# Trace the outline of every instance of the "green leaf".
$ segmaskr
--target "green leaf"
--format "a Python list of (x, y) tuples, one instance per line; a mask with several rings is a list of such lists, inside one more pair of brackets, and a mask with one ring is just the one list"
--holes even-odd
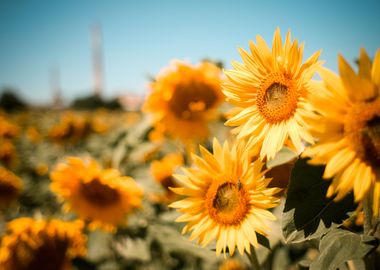
[(183, 253), (188, 255), (206, 260), (216, 260), (215, 252), (213, 252), (194, 243), (190, 241), (185, 237), (180, 234), (176, 228), (170, 228), (172, 227), (157, 224), (149, 225), (149, 232), (150, 236), (156, 239), (160, 243), (161, 243), (163, 248), (168, 252), (174, 251)]
[(128, 260), (136, 260), (148, 262), (151, 260), (151, 256), (147, 242), (145, 239), (138, 238), (134, 239), (129, 237), (127, 237), (115, 243), (115, 248), (119, 255), (127, 259)]
[(379, 243), (378, 239), (372, 236), (364, 235), (359, 235), (345, 230), (339, 229), (334, 229), (329, 232), (321, 239), (319, 247), (320, 253), (319, 257), (310, 265), (310, 270), (317, 270), (321, 269), (330, 270), (334, 270), (336, 269), (345, 262), (349, 260), (357, 260), (363, 258), (375, 249), (376, 249)]
[(285, 147), (284, 147), (276, 154), (275, 158), (267, 162), (266, 165), (269, 168), (275, 167), (280, 165), (285, 164), (297, 158), (298, 157), (297, 153), (296, 153), (289, 148)]
[(334, 202), (332, 198), (326, 198), (326, 193), (331, 181), (322, 179), (324, 168), (323, 166), (313, 166), (308, 164), (306, 159), (299, 159), (296, 163), (292, 171), (283, 216), (283, 221), (282, 226), (283, 234), (287, 242), (297, 242), (309, 239), (320, 237), (336, 224), (340, 224), (348, 217), (347, 213), (356, 209), (353, 198), (353, 194), (350, 194), (338, 202)]
[(270, 244), (270, 243), (267, 237), (257, 232), (256, 231), (256, 235), (258, 243), (263, 246), (267, 248), (267, 249), (271, 249)]

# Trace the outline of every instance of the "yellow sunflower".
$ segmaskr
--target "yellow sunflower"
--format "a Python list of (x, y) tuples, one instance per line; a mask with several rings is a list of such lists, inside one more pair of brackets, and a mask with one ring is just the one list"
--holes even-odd
[(159, 183), (166, 191), (166, 196), (162, 199), (172, 200), (174, 194), (170, 191), (169, 187), (174, 187), (175, 183), (172, 175), (177, 167), (183, 165), (183, 155), (175, 153), (165, 155), (161, 160), (156, 160), (151, 163), (150, 170), (153, 177), (155, 181)]
[(43, 137), (39, 131), (35, 127), (31, 126), (29, 127), (28, 127), (26, 131), (26, 135), (28, 139), (29, 140), (33, 143), (40, 143), (43, 139)]
[(211, 119), (215, 118), (218, 105), (223, 101), (220, 85), (221, 79), (221, 72), (219, 68), (213, 64), (208, 62), (203, 62), (196, 66), (180, 62), (174, 62), (171, 66), (158, 75), (155, 81), (150, 84), (151, 92), (144, 103), (143, 110), (146, 112), (152, 113), (154, 118), (154, 125), (161, 125), (168, 134), (185, 142), (191, 141), (193, 139), (200, 140), (208, 137), (208, 129), (207, 125)]
[(7, 167), (14, 167), (17, 163), (17, 153), (15, 148), (11, 141), (8, 139), (4, 139), (0, 138), (0, 163)]
[(246, 150), (245, 142), (241, 141), (230, 146), (226, 141), (222, 147), (215, 138), (213, 144), (213, 155), (204, 148), (200, 147), (203, 158), (194, 154), (193, 158), (196, 168), (183, 169), (185, 175), (173, 175), (184, 187), (172, 188), (173, 192), (186, 196), (186, 198), (173, 203), (169, 207), (177, 208), (183, 215), (178, 218), (176, 222), (188, 222), (182, 233), (192, 231), (190, 240), (198, 239), (198, 243), (205, 246), (216, 238), (216, 254), (225, 253), (228, 246), (229, 255), (233, 255), (236, 247), (241, 255), (246, 250), (250, 254), (250, 245), (257, 246), (258, 244), (255, 232), (265, 235), (268, 228), (266, 221), (275, 219), (274, 215), (266, 209), (278, 206), (279, 200), (275, 195), (281, 190), (277, 188), (267, 188), (271, 180), (264, 177), (263, 164), (259, 159), (251, 163), (250, 157)]
[(16, 199), (20, 193), (22, 188), (22, 180), (10, 171), (0, 166), (0, 208), (7, 207), (11, 204), (10, 203)]
[(231, 258), (224, 261), (222, 263), (219, 267), (218, 270), (247, 270), (247, 268), (245, 264), (241, 261), (240, 260)]
[(80, 114), (74, 113), (69, 111), (64, 113), (60, 118), (59, 122), (50, 129), (49, 133), (49, 137), (54, 140), (59, 142), (66, 141), (70, 141), (75, 142), (83, 138), (89, 134), (91, 127), (85, 116)]
[(5, 116), (1, 115), (0, 116), (0, 138), (6, 138), (10, 139), (16, 137), (19, 133), (19, 128), (17, 125), (13, 124), (7, 120)]
[(274, 35), (271, 51), (261, 36), (257, 36), (257, 45), (250, 41), (250, 53), (240, 48), (240, 53), (244, 63), (232, 62), (234, 70), (225, 71), (227, 79), (223, 86), (223, 91), (228, 101), (237, 107), (232, 112), (232, 116), (225, 124), (229, 126), (237, 126), (238, 139), (248, 138), (248, 148), (252, 150), (259, 148), (261, 158), (273, 159), (276, 154), (285, 144), (291, 147), (299, 153), (303, 149), (302, 140), (313, 144), (313, 137), (307, 132), (308, 119), (313, 117), (314, 115), (308, 100), (313, 91), (309, 83), (317, 68), (322, 62), (318, 60), (321, 51), (315, 53), (302, 64), (303, 51), (304, 47), (303, 42), (299, 47), (297, 40), (291, 41), (290, 32), (288, 32), (284, 45), (282, 43), (279, 28)]
[(363, 48), (359, 60), (359, 72), (355, 73), (343, 57), (339, 56), (338, 60), (340, 77), (327, 69), (320, 69), (319, 73), (324, 83), (316, 83), (318, 87), (318, 94), (313, 99), (314, 106), (320, 115), (313, 126), (313, 133), (319, 140), (318, 144), (305, 150), (304, 155), (312, 157), (311, 164), (325, 164), (324, 178), (333, 178), (332, 182), (328, 191), (328, 196), (337, 193), (337, 201), (353, 189), (356, 202), (361, 201), (369, 192), (373, 193), (373, 211), (376, 216), (379, 210), (380, 190), (380, 50), (377, 51), (373, 64)]
[(86, 237), (82, 234), (83, 222), (78, 221), (72, 222), (66, 222), (54, 219), (48, 221), (42, 220), (37, 220), (30, 218), (19, 218), (12, 221), (7, 224), (6, 232), (1, 239), (0, 256), (0, 268), (3, 270), (25, 270), (29, 269), (60, 270), (71, 269), (71, 259), (85, 255), (86, 251)]
[(95, 160), (89, 159), (84, 160), (76, 157), (68, 157), (64, 163), (59, 163), (51, 174), (52, 183), (51, 184), (51, 190), (57, 194), (59, 198), (66, 202), (64, 208), (67, 211), (73, 211), (77, 213), (80, 218), (90, 222), (89, 228), (94, 229), (99, 227), (108, 230), (114, 230), (116, 226), (125, 224), (125, 216), (141, 205), (142, 190), (131, 177), (123, 176), (116, 169), (101, 169), (99, 165)]

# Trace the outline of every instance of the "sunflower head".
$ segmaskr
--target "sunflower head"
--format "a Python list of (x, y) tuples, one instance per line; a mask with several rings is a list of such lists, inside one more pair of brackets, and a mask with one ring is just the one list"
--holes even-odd
[(86, 252), (86, 239), (82, 232), (83, 222), (79, 221), (71, 222), (66, 222), (54, 219), (48, 221), (42, 220), (37, 220), (30, 218), (18, 218), (8, 223), (5, 234), (1, 239), (0, 256), (0, 269), (7, 270), (48, 269), (53, 269), (60, 270), (71, 269), (71, 265), (70, 260), (76, 257), (84, 256)]
[(183, 155), (175, 153), (165, 155), (161, 160), (156, 160), (151, 163), (150, 170), (154, 180), (158, 183), (165, 189), (166, 193), (162, 199), (165, 201), (170, 201), (177, 196), (171, 191), (170, 191), (169, 187), (173, 187), (176, 185), (172, 176), (172, 175), (177, 167), (183, 165)]
[(241, 261), (237, 259), (231, 258), (223, 261), (221, 265), (220, 265), (218, 269), (221, 270), (247, 270), (247, 268), (245, 264)]
[(201, 146), (202, 157), (193, 155), (195, 167), (183, 169), (185, 175), (174, 175), (183, 186), (171, 189), (178, 194), (187, 197), (169, 205), (183, 214), (175, 221), (187, 223), (182, 232), (192, 231), (190, 239), (198, 239), (198, 243), (204, 246), (216, 239), (216, 253), (226, 252), (227, 247), (232, 256), (236, 247), (241, 255), (245, 250), (250, 253), (250, 245), (257, 246), (256, 232), (265, 235), (268, 228), (266, 221), (276, 218), (266, 209), (274, 207), (279, 203), (279, 199), (274, 196), (281, 190), (277, 188), (268, 188), (271, 179), (265, 178), (265, 171), (262, 171), (263, 163), (259, 160), (251, 162), (249, 154), (246, 150), (246, 143), (242, 140), (230, 146), (226, 141), (222, 147), (217, 140), (213, 142), (213, 155)]
[(92, 131), (99, 134), (103, 134), (107, 132), (110, 128), (110, 126), (108, 122), (108, 118), (105, 114), (100, 112), (96, 112), (89, 120), (91, 128)]
[(22, 180), (10, 171), (0, 166), (0, 208), (8, 207), (19, 195), (21, 191), (22, 187)]
[(313, 139), (308, 132), (307, 120), (315, 117), (309, 102), (309, 97), (313, 91), (310, 81), (316, 69), (322, 62), (318, 61), (320, 51), (315, 53), (302, 64), (303, 52), (303, 42), (299, 47), (297, 39), (292, 42), (289, 31), (284, 43), (282, 43), (279, 29), (277, 29), (274, 36), (271, 50), (261, 36), (257, 36), (256, 43), (250, 42), (250, 53), (240, 48), (240, 53), (244, 63), (233, 62), (233, 70), (225, 71), (227, 79), (223, 86), (223, 92), (229, 102), (236, 106), (231, 113), (226, 125), (237, 127), (235, 131), (238, 135), (238, 139), (248, 139), (248, 147), (253, 153), (259, 147), (261, 159), (273, 159), (277, 152), (285, 145), (292, 147), (299, 153), (302, 149), (302, 140), (313, 144)]
[(65, 113), (61, 116), (60, 121), (50, 129), (49, 133), (49, 137), (55, 141), (59, 142), (63, 142), (67, 141), (76, 142), (81, 139), (88, 135), (91, 129), (91, 125), (87, 118), (83, 114), (74, 113), (69, 111)]
[(207, 124), (216, 114), (216, 109), (223, 99), (220, 89), (221, 73), (220, 69), (212, 63), (207, 62), (203, 62), (196, 66), (194, 66), (181, 62), (174, 62), (171, 67), (163, 71), (150, 86), (151, 92), (147, 98), (143, 107), (144, 111), (152, 113), (154, 117), (154, 124), (164, 126), (165, 132), (174, 137), (186, 141), (193, 139), (204, 139), (208, 134)]
[(132, 178), (120, 175), (119, 171), (112, 169), (102, 169), (96, 161), (91, 159), (84, 160), (79, 158), (70, 157), (63, 163), (59, 163), (51, 174), (52, 183), (51, 184), (51, 190), (57, 194), (59, 198), (65, 202), (64, 209), (68, 211), (73, 211), (77, 213), (79, 217), (89, 222), (90, 229), (94, 229), (98, 227), (108, 230), (114, 230), (116, 226), (125, 224), (125, 216), (130, 213), (141, 205), (142, 190)]
[(172, 175), (177, 167), (183, 165), (183, 158), (182, 154), (172, 153), (165, 156), (160, 160), (156, 160), (152, 162), (150, 169), (155, 181), (156, 181), (161, 184), (164, 188), (168, 189), (168, 188), (173, 186), (174, 184), (172, 177)]
[(43, 138), (39, 131), (34, 127), (33, 126), (29, 126), (26, 131), (26, 135), (29, 140), (34, 143), (38, 143), (42, 141)]
[(19, 127), (16, 125), (7, 120), (6, 116), (0, 115), (0, 138), (4, 138), (11, 139), (16, 137), (19, 133)]
[(0, 138), (0, 163), (7, 167), (14, 167), (17, 163), (17, 155), (16, 150), (12, 142), (8, 139), (4, 139)]
[(324, 172), (324, 178), (334, 178), (328, 192), (329, 197), (337, 192), (336, 199), (340, 199), (353, 189), (356, 201), (360, 202), (369, 192), (373, 193), (373, 213), (378, 215), (380, 199), (380, 50), (378, 50), (372, 63), (366, 52), (362, 48), (359, 59), (359, 69), (356, 73), (343, 57), (339, 56), (338, 62), (340, 77), (327, 69), (320, 68), (319, 72), (324, 83), (317, 83), (318, 91), (312, 100), (313, 104), (319, 115), (312, 127), (313, 135), (320, 140), (315, 146), (306, 149), (303, 155), (312, 157), (311, 163), (327, 165)]

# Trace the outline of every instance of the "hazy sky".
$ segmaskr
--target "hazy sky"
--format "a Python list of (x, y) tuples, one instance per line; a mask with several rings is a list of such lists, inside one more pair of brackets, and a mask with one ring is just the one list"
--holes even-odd
[(249, 40), (260, 34), (270, 43), (276, 26), (281, 28), (283, 37), (289, 28), (293, 37), (305, 42), (305, 59), (318, 49), (323, 48), (322, 58), (327, 61), (326, 66), (334, 70), (337, 66), (337, 54), (342, 53), (350, 62), (358, 55), (360, 47), (365, 47), (371, 57), (380, 46), (380, 0), (342, 1), (325, 0), (321, 1), (254, 1), (204, 1), (157, 0), (147, 1), (105, 1), (88, 0), (42, 1), (0, 0), (0, 88), (7, 86), (16, 87), (27, 100), (40, 103), (48, 102), (51, 98), (49, 82), (49, 68), (58, 65), (60, 69), (61, 83), (65, 98), (71, 99), (75, 96), (90, 94), (92, 86), (92, 74), (90, 32), (91, 26), (95, 23), (101, 23), (103, 34), (103, 41), (105, 80), (105, 93), (109, 96), (128, 92), (139, 93), (146, 93), (147, 74), (154, 75), (172, 59), (188, 59), (194, 63), (204, 58), (222, 60), (229, 69), (231, 60), (240, 60), (237, 50), (238, 46), (247, 48)]

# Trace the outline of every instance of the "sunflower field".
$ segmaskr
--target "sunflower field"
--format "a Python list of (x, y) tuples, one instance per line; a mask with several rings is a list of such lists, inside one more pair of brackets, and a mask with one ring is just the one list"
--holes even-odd
[(360, 50), (356, 67), (350, 65), (342, 55), (338, 56), (339, 75), (325, 68), (319, 51), (304, 58), (304, 44), (293, 38), (288, 31), (283, 39), (277, 28), (270, 43), (259, 36), (249, 43), (248, 50), (239, 49), (241, 60), (232, 62), (232, 70), (225, 70), (211, 61), (192, 63), (174, 60), (151, 80), (141, 111), (112, 110), (34, 109), (11, 112), (0, 110), (0, 270), (84, 270), (217, 269), (221, 270), (296, 269), (326, 270), (345, 269), (380, 269), (380, 49), (370, 58), (364, 48)]

